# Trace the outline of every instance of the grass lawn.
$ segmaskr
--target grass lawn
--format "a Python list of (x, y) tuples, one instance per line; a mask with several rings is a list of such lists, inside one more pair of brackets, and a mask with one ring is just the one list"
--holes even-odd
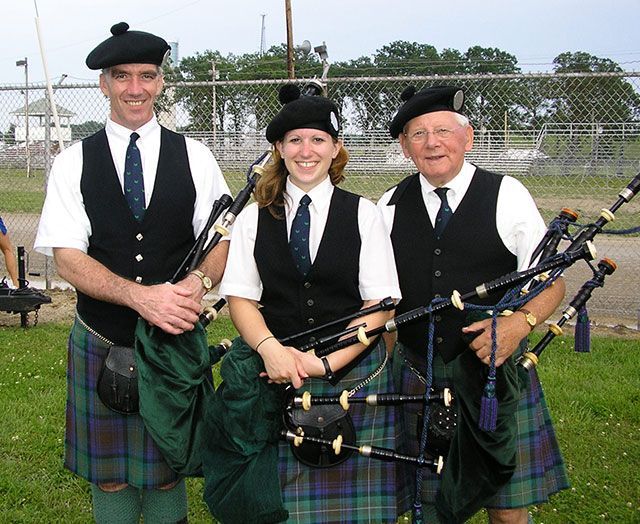
[[(570, 339), (556, 339), (541, 356), (540, 373), (570, 474), (573, 488), (555, 496), (549, 504), (533, 509), (535, 521), (545, 523), (640, 522), (640, 477), (637, 470), (640, 460), (640, 366), (638, 341), (594, 337), (591, 354), (577, 354), (572, 351)], [(3, 328), (0, 332), (0, 399), (3, 410), (0, 441), (0, 522), (38, 523), (51, 522), (86, 523), (92, 520), (88, 484), (62, 468), (64, 425), (66, 343), (69, 327), (65, 325), (42, 324), (25, 330), (18, 327)], [(202, 500), (203, 485), (201, 479), (188, 479), (191, 523), (212, 522)], [(221, 317), (209, 330), (210, 343), (217, 343), (221, 338), (233, 336), (234, 330), (227, 318)], [(486, 522), (485, 516), (477, 515), (471, 522)]]

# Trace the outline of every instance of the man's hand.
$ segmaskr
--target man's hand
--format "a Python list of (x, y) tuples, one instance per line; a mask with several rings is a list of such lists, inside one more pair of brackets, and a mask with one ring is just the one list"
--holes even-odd
[[(507, 317), (498, 317), (496, 324), (496, 340), (497, 344), (496, 359), (496, 366), (502, 365), (515, 351), (518, 347), (521, 340), (529, 334), (530, 329), (522, 314), (513, 314)], [(489, 365), (492, 345), (492, 319), (485, 319), (473, 323), (463, 328), (461, 332), (468, 333), (483, 331), (475, 337), (469, 345), (470, 349), (474, 351), (479, 359), (484, 363)]]
[(176, 335), (193, 329), (198, 320), (201, 309), (200, 303), (192, 298), (192, 291), (186, 287), (166, 283), (152, 286), (137, 286), (131, 291), (132, 306), (144, 319), (168, 333)]

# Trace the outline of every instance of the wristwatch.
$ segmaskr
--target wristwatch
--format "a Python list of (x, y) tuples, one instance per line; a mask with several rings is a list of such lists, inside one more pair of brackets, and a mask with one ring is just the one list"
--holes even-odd
[(199, 270), (193, 270), (188, 273), (194, 275), (198, 277), (201, 281), (202, 285), (207, 293), (211, 291), (213, 287), (213, 283), (211, 279), (201, 271)]
[(524, 308), (521, 308), (516, 311), (522, 313), (525, 315), (525, 319), (529, 326), (531, 331), (536, 327), (537, 323), (537, 319), (535, 315), (530, 311)]

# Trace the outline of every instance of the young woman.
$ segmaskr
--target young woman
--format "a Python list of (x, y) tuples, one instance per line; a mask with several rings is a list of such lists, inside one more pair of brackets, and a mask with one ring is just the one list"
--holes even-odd
[[(227, 266), (220, 292), (227, 297), (233, 321), (245, 343), (261, 356), (264, 366), (261, 380), (277, 384), (291, 384), (298, 396), (308, 390), (313, 395), (338, 395), (345, 390), (361, 395), (392, 391), (391, 370), (384, 341), (376, 340), (366, 347), (360, 342), (319, 359), (311, 352), (301, 352), (296, 347), (345, 328), (348, 323), (283, 344), (279, 340), (348, 315), (388, 297), (398, 300), (400, 296), (392, 250), (378, 211), (370, 201), (336, 187), (344, 178), (343, 171), (349, 156), (339, 139), (340, 119), (337, 106), (327, 98), (316, 96), (301, 97), (297, 86), (287, 85), (279, 93), (284, 106), (267, 128), (266, 137), (274, 146), (272, 159), (256, 186), (256, 202), (242, 212), (235, 224)], [(355, 455), (341, 464), (322, 468), (303, 464), (293, 454), (289, 444), (281, 441), (278, 451), (278, 467), (283, 500), (292, 522), (396, 522), (395, 486), (395, 464)], [(358, 404), (349, 408), (358, 443), (395, 449), (394, 408), (365, 408)], [(352, 321), (352, 325), (366, 324), (366, 330), (382, 324), (390, 317), (390, 312), (376, 312)], [(314, 405), (309, 413), (322, 421), (322, 413)]]

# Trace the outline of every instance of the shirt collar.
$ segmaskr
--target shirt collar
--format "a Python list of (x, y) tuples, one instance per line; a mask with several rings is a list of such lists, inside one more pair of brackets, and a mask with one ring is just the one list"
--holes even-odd
[(309, 205), (315, 207), (316, 211), (321, 212), (329, 206), (334, 187), (328, 175), (322, 182), (306, 193), (298, 187), (292, 183), (289, 177), (287, 177), (285, 192), (285, 202), (288, 206), (290, 212), (296, 210), (299, 204), (300, 199), (307, 193), (313, 202)]
[[(115, 122), (110, 118), (108, 118), (105, 128), (107, 133), (120, 139), (125, 140), (128, 142), (133, 131)], [(159, 130), (160, 127), (155, 114), (151, 120), (139, 128), (134, 131), (139, 134), (140, 138), (143, 139), (155, 131)]]
[[(465, 160), (459, 173), (451, 180), (442, 187), (450, 188), (450, 192), (446, 195), (452, 194), (458, 196), (465, 194), (470, 184), (477, 167)], [(434, 191), (437, 186), (434, 186), (427, 181), (426, 177), (421, 175), (419, 178), (424, 193), (427, 194)]]

